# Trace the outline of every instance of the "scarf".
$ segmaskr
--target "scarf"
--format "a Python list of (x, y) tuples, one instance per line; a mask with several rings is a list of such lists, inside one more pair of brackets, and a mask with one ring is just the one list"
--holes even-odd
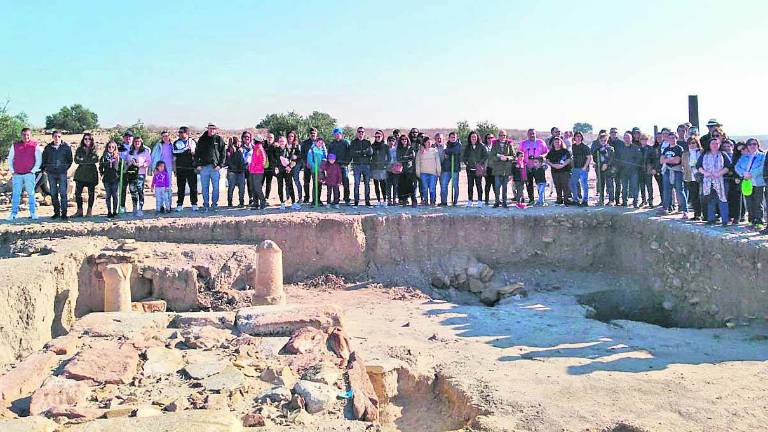
[[(706, 195), (711, 195), (713, 189), (721, 202), (727, 202), (727, 198), (725, 190), (724, 180), (722, 176), (715, 178), (705, 176), (703, 179), (703, 190)], [(719, 153), (708, 153), (704, 155), (702, 167), (705, 171), (712, 172), (716, 172), (722, 170), (724, 166), (724, 159), (722, 153), (718, 152)]]

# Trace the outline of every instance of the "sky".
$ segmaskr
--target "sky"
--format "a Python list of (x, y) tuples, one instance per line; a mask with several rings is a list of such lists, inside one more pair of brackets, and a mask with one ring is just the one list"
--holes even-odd
[(768, 58), (768, 2), (762, 0), (528, 1), (509, 0), (337, 1), (267, 0), (173, 1), (0, 0), (0, 101), (7, 99), (10, 112), (25, 111), (33, 124), (43, 126), (45, 117), (65, 105), (80, 103), (98, 113), (101, 126), (128, 125), (141, 118), (146, 124), (203, 126), (210, 121), (229, 129), (253, 127), (266, 113), (296, 111), (305, 115), (315, 110), (331, 113), (342, 125), (377, 127), (452, 127), (459, 121), (489, 121), (502, 127), (548, 129), (554, 125), (565, 129), (575, 122), (590, 122), (596, 129), (612, 127), (652, 129), (653, 125), (672, 127), (687, 120), (687, 95), (698, 94), (701, 122), (717, 117), (730, 135), (768, 134), (766, 111)]

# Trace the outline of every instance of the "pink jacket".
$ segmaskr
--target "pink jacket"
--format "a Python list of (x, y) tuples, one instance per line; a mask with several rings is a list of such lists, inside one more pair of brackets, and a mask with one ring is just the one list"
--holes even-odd
[(263, 174), (268, 166), (268, 163), (266, 153), (262, 145), (261, 144), (257, 144), (253, 146), (251, 161), (248, 167), (249, 173), (254, 174)]

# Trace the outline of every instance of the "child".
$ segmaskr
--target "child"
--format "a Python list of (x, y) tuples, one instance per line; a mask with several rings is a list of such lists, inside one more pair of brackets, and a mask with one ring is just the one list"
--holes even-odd
[(525, 208), (523, 193), (524, 188), (527, 177), (527, 171), (525, 165), (524, 153), (519, 150), (516, 154), (516, 159), (513, 167), (512, 174), (515, 189), (514, 192), (514, 199), (518, 208)]
[(533, 180), (537, 187), (537, 199), (534, 205), (539, 206), (544, 206), (544, 197), (547, 185), (546, 181), (545, 172), (547, 165), (544, 164), (544, 159), (541, 155), (534, 158), (534, 164), (529, 173), (533, 178)]
[(119, 209), (118, 196), (120, 185), (120, 179), (124, 164), (119, 152), (118, 147), (115, 141), (110, 141), (107, 145), (105, 151), (100, 160), (100, 164), (99, 168), (104, 186), (106, 198), (106, 204), (108, 212), (107, 217), (112, 218), (117, 216)]
[(342, 175), (340, 166), (336, 162), (336, 154), (329, 154), (326, 160), (321, 163), (320, 170), (321, 183), (327, 187), (329, 205), (336, 209), (339, 209), (339, 186), (342, 180), (341, 175)]
[(160, 213), (170, 212), (171, 191), (170, 184), (170, 177), (164, 161), (161, 160), (156, 163), (152, 181), (152, 189), (154, 190), (156, 202), (156, 211)]
[[(321, 192), (320, 172), (322, 163), (327, 158), (327, 150), (324, 141), (319, 138), (315, 143), (315, 145), (310, 148), (307, 154), (306, 168), (310, 171), (313, 183), (312, 188), (313, 192), (312, 197), (315, 208), (323, 205), (320, 198)], [(328, 200), (330, 205), (330, 190)]]

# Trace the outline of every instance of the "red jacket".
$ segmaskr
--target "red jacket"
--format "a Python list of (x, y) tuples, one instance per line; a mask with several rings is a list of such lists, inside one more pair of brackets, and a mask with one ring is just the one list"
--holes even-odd
[(341, 184), (342, 179), (341, 166), (337, 163), (332, 164), (326, 160), (323, 160), (320, 167), (321, 175), (322, 180), (323, 178), (323, 183), (329, 186), (337, 186)]
[(263, 174), (269, 166), (266, 153), (262, 145), (261, 144), (257, 144), (253, 147), (251, 161), (248, 167), (249, 173), (254, 174)]

